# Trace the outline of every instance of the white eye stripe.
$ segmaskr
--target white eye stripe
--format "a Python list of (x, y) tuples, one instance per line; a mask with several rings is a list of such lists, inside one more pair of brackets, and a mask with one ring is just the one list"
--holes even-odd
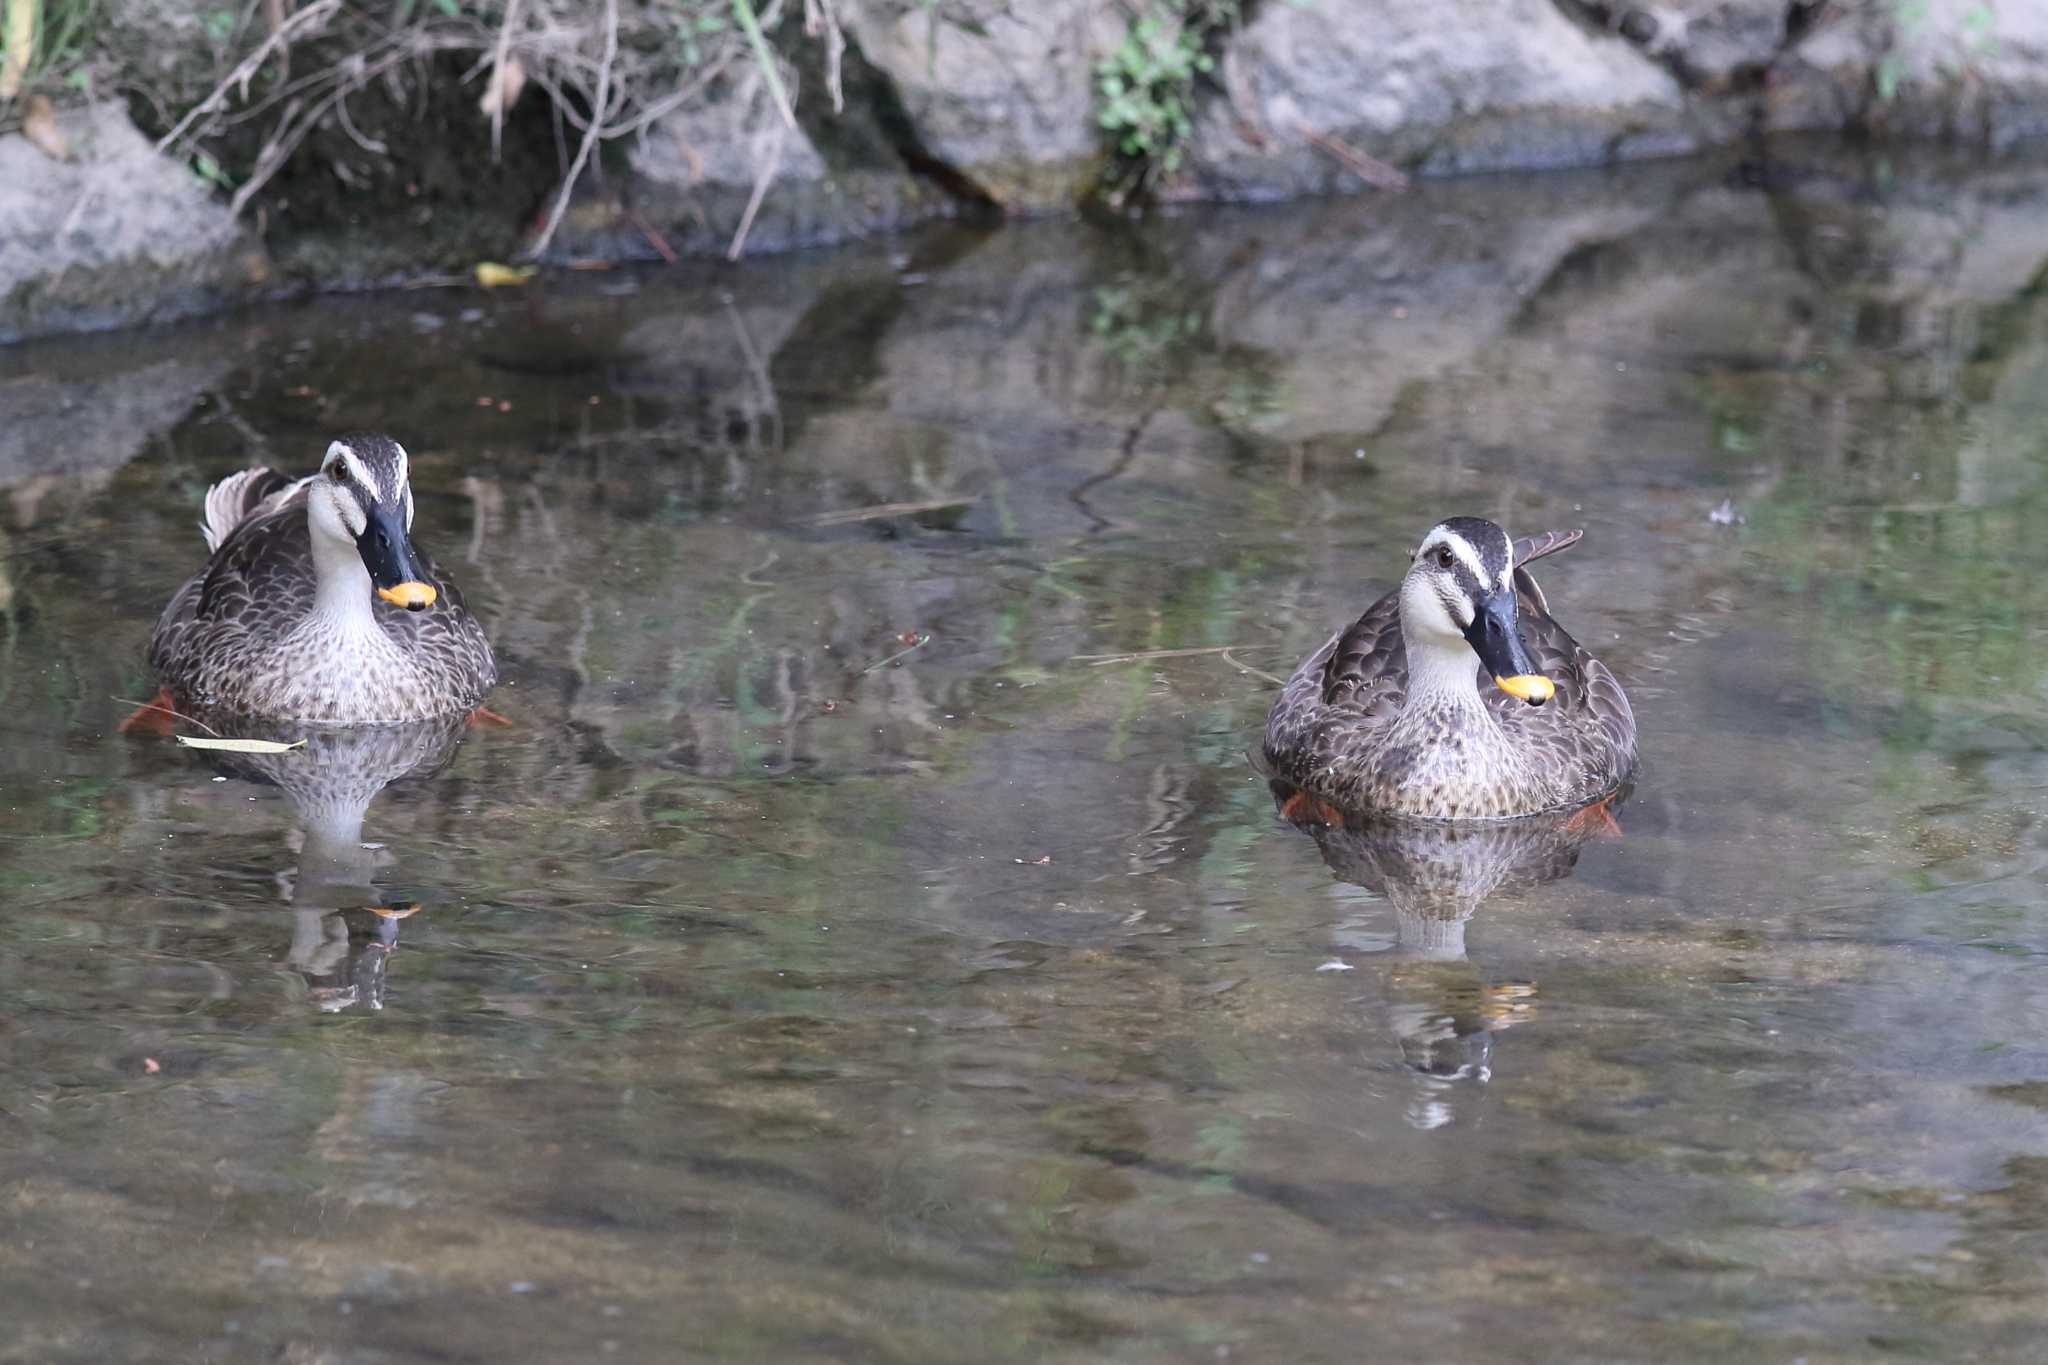
[(349, 446), (336, 441), (330, 446), (329, 453), (330, 459), (339, 459), (346, 471), (349, 478), (359, 486), (374, 493), (378, 491), (380, 485), (371, 477), (369, 469)]
[(1426, 540), (1417, 554), (1425, 555), (1432, 549), (1440, 546), (1449, 548), (1456, 557), (1470, 572), (1475, 583), (1483, 588), (1490, 580), (1478, 553), (1463, 537), (1454, 532), (1438, 528)]

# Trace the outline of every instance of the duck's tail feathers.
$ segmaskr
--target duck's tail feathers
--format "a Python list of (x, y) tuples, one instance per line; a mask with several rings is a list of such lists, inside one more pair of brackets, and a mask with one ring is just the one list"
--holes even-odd
[(1568, 548), (1577, 543), (1584, 535), (1583, 529), (1575, 529), (1568, 531), (1551, 531), (1517, 541), (1513, 547), (1513, 562), (1518, 566)]
[(1513, 547), (1514, 581), (1520, 592), (1544, 615), (1548, 615), (1547, 600), (1526, 566), (1532, 561), (1568, 548), (1578, 542), (1584, 535), (1582, 528), (1568, 531), (1550, 531), (1515, 542)]
[(229, 475), (212, 486), (206, 494), (200, 528), (210, 551), (218, 548), (238, 525), (263, 511), (274, 495), (290, 487), (291, 481), (266, 467), (259, 466)]

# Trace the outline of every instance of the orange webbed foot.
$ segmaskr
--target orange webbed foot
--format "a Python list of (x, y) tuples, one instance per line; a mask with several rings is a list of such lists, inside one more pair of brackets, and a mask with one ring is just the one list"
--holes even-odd
[(478, 729), (488, 727), (496, 727), (509, 728), (515, 726), (515, 722), (486, 706), (478, 705), (469, 714), (466, 719), (466, 726), (471, 729)]
[(1278, 813), (1281, 818), (1299, 824), (1319, 823), (1334, 827), (1343, 825), (1343, 814), (1329, 803), (1306, 792), (1297, 791), (1281, 805)]
[(154, 698), (138, 707), (118, 724), (117, 732), (124, 734), (138, 732), (153, 735), (159, 738), (169, 738), (175, 733), (179, 717), (174, 708), (175, 700), (166, 688), (160, 688)]
[(1620, 838), (1623, 834), (1622, 829), (1609, 807), (1613, 797), (1607, 797), (1575, 812), (1565, 821), (1564, 828), (1571, 833), (1584, 834), (1593, 838)]

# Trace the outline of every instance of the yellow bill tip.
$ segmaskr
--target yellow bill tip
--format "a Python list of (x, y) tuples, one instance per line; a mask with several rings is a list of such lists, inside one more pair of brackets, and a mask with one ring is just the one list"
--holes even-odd
[(376, 589), (378, 596), (390, 603), (412, 610), (420, 610), (432, 605), (437, 600), (437, 590), (431, 585), (416, 581), (408, 581), (389, 587), (380, 587)]
[(1495, 678), (1496, 685), (1506, 693), (1531, 704), (1537, 704), (1548, 701), (1554, 696), (1555, 686), (1548, 677), (1540, 674), (1526, 674)]

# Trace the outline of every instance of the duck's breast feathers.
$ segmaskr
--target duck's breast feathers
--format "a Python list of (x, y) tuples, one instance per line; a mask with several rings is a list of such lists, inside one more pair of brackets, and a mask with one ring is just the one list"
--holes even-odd
[(403, 648), (417, 652), (418, 657), (435, 660), (450, 671), (450, 677), (473, 684), (480, 696), (497, 682), (495, 658), (482, 629), (452, 579), (442, 573), (431, 555), (415, 541), (413, 547), (427, 582), (438, 590), (434, 605), (418, 612), (377, 600), (374, 609), (380, 627)]
[[(1545, 608), (1532, 580), (1518, 594), (1517, 610), (1520, 633), (1537, 669), (1552, 680), (1556, 692), (1548, 703), (1535, 708), (1494, 688), (1483, 689), (1497, 720), (1516, 733), (1525, 752), (1537, 752), (1538, 762), (1564, 770), (1607, 772), (1617, 781), (1634, 766), (1635, 726), (1627, 698), (1610, 670), (1581, 645)], [(1518, 580), (1527, 576), (1518, 568)]]

